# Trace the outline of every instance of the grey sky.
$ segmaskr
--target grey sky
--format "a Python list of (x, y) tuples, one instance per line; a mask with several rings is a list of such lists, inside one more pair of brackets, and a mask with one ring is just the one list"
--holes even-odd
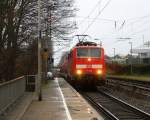
[[(103, 41), (103, 45), (105, 48), (106, 54), (111, 55), (113, 54), (113, 49), (111, 48), (116, 48), (118, 54), (126, 54), (129, 52), (130, 46), (128, 42), (129, 41), (121, 42), (115, 42), (118, 40), (115, 38), (124, 37), (128, 37), (132, 38), (133, 46), (136, 47), (143, 43), (142, 36), (143, 34), (144, 36), (146, 41), (150, 39), (150, 34), (149, 36), (150, 28), (150, 9), (149, 4), (150, 6), (150, 0), (111, 0), (110, 4), (109, 4), (99, 16), (98, 18), (89, 29), (89, 30), (85, 33), (90, 35), (94, 38), (98, 38), (102, 40)], [(79, 29), (77, 32), (78, 34), (82, 34), (93, 19), (104, 6), (108, 0), (101, 0), (101, 3), (99, 2), (100, 0), (76, 0), (76, 3), (79, 9), (80, 9), (77, 13), (77, 18), (76, 18), (79, 24)], [(95, 9), (86, 20), (82, 21), (85, 17), (87, 17), (95, 5)], [(123, 23), (125, 19), (125, 23), (123, 27), (120, 27)], [(117, 21), (116, 24), (116, 29), (115, 26), (115, 21)], [(99, 4), (96, 6), (97, 2)]]
[[(145, 41), (146, 41), (150, 40), (150, 0), (111, 0), (110, 4), (107, 6), (97, 18), (95, 21), (94, 19), (99, 13), (105, 5), (109, 0), (75, 0), (76, 5), (79, 10), (77, 13), (77, 17), (74, 19), (78, 22), (77, 23), (79, 29), (76, 30), (74, 34), (83, 34), (85, 31), (85, 34), (89, 34), (93, 39), (97, 38), (101, 40), (98, 40), (103, 42), (103, 46), (107, 55), (113, 55), (113, 48), (116, 48), (116, 54), (120, 54), (125, 55), (129, 53), (130, 49), (130, 47), (129, 40), (122, 42), (117, 42), (119, 37), (128, 37), (132, 38), (131, 40), (133, 43), (133, 47), (137, 47), (141, 45), (143, 42), (142, 36), (144, 35), (144, 37)], [(63, 53), (59, 52), (58, 51), (56, 55), (55, 53), (55, 57), (60, 58), (59, 56)], [(91, 25), (87, 31), (86, 28), (90, 25), (93, 20), (95, 22)], [(115, 20), (116, 22), (116, 28), (115, 25)], [(71, 44), (74, 43), (73, 41)], [(56, 60), (57, 61), (60, 59)]]

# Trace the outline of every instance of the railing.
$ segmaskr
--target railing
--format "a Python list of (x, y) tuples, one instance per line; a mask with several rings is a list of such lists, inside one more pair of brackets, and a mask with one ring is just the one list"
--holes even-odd
[(17, 78), (13, 80), (3, 83), (0, 84), (0, 114), (1, 114), (11, 105), (20, 97), (24, 94), (25, 90), (26, 82), (26, 80), (24, 76)]

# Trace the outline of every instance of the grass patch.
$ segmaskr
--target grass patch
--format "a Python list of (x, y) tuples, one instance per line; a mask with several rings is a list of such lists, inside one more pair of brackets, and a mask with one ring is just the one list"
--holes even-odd
[(142, 81), (146, 81), (150, 82), (150, 75), (143, 75), (145, 76), (139, 75), (107, 75), (108, 79), (109, 77), (113, 78), (117, 78), (131, 80), (135, 80)]

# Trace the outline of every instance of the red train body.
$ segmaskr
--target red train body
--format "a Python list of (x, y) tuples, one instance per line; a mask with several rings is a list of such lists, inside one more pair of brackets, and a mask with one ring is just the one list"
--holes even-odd
[(95, 86), (99, 84), (104, 84), (105, 82), (106, 69), (105, 65), (104, 54), (104, 50), (101, 46), (97, 46), (97, 44), (92, 42), (81, 42), (83, 43), (78, 43), (70, 52), (63, 55), (63, 59), (60, 64), (61, 72), (65, 73), (64, 74), (71, 83), (81, 84), (82, 85)]

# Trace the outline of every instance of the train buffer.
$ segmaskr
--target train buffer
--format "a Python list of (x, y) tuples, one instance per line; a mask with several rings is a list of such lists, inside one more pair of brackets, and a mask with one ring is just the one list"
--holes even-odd
[[(15, 110), (7, 115), (3, 115), (8, 117), (6, 118), (9, 118), (4, 120), (103, 120), (103, 119), (88, 103), (79, 93), (75, 90), (62, 78), (55, 78), (55, 80), (51, 81), (49, 81), (46, 85), (42, 87), (42, 101), (38, 101), (38, 98), (36, 94), (34, 94), (31, 96), (26, 97), (26, 100), (22, 100), (25, 101), (20, 104), (23, 104), (22, 107), (15, 107)], [(32, 97), (32, 102), (31, 100)], [(15, 116), (17, 117), (12, 117)]]

